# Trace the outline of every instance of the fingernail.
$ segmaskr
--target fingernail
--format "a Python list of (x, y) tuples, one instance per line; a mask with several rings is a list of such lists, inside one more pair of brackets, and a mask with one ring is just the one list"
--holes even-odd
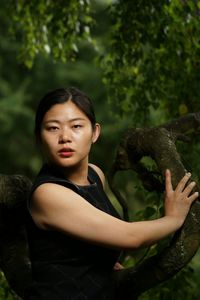
[(189, 177), (192, 175), (190, 174), (192, 173), (188, 172), (185, 174)]
[(195, 192), (196, 195), (199, 196), (199, 192)]

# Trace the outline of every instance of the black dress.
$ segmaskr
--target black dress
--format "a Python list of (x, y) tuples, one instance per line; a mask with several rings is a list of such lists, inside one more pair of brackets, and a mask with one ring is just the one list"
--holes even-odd
[[(43, 230), (36, 226), (29, 213), (27, 224), (27, 228), (30, 256), (32, 264), (32, 269), (33, 283), (29, 291), (26, 299), (33, 300), (111, 300), (115, 299), (115, 288), (113, 280), (113, 267), (119, 256), (119, 251), (91, 244), (87, 242), (69, 236), (60, 232), (52, 230)], [(33, 185), (32, 192), (41, 184), (49, 182), (55, 183), (71, 189), (80, 195), (94, 206), (99, 209), (115, 217), (121, 218), (105, 194), (100, 178), (90, 166), (88, 170), (88, 178), (91, 185), (83, 186), (78, 186), (66, 180), (60, 171), (48, 165), (44, 165), (37, 177)]]

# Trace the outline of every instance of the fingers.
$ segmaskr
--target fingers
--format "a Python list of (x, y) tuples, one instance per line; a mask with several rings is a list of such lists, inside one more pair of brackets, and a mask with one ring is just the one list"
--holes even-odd
[(189, 198), (188, 196), (189, 201), (193, 202), (198, 198), (199, 194), (200, 193), (197, 192), (193, 193)]
[(121, 270), (125, 268), (118, 262), (116, 262), (114, 266), (114, 270)]
[(194, 181), (192, 182), (185, 188), (183, 192), (185, 195), (185, 196), (189, 196), (193, 189), (196, 184)]
[(184, 177), (181, 180), (177, 186), (176, 191), (180, 193), (183, 193), (184, 196), (188, 198), (188, 200), (192, 202), (198, 198), (199, 194), (200, 193), (196, 192), (192, 194), (191, 193), (196, 184), (193, 180), (192, 182), (188, 184), (189, 185), (185, 187), (185, 186), (190, 178), (191, 177), (191, 173), (187, 172), (189, 173), (186, 173)]
[(177, 186), (176, 191), (178, 192), (182, 192), (184, 189), (186, 184), (191, 176), (191, 173), (187, 172), (189, 173), (186, 173), (185, 175), (180, 181)]
[[(191, 172), (190, 174), (189, 172), (185, 174), (185, 175), (180, 181), (177, 186), (175, 190), (179, 193), (183, 193), (189, 200), (193, 202), (195, 200), (198, 198), (199, 194), (198, 192), (193, 193), (191, 196), (189, 196), (193, 189), (196, 184), (193, 180), (187, 187), (185, 187), (187, 183), (191, 176)], [(165, 175), (165, 185), (166, 193), (169, 193), (173, 191), (173, 188), (171, 180), (171, 173), (169, 169), (167, 169)]]
[(172, 191), (173, 189), (171, 181), (171, 173), (169, 169), (167, 169), (165, 173), (165, 187), (166, 193), (168, 193)]

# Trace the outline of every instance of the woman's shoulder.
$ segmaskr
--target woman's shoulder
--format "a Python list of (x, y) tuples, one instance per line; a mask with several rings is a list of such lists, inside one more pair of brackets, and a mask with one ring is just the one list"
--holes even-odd
[[(38, 188), (42, 186), (42, 189), (47, 189), (48, 186), (51, 185), (55, 186), (59, 185), (66, 187), (76, 192), (77, 192), (78, 189), (76, 185), (66, 179), (62, 173), (58, 168), (53, 167), (46, 164), (44, 164), (36, 177), (33, 183), (32, 188), (30, 194), (30, 198)], [(41, 189), (41, 188), (39, 189), (40, 191)]]
[(96, 165), (89, 163), (89, 167), (90, 167), (96, 172), (100, 179), (102, 183), (103, 187), (105, 187), (105, 176), (102, 170)]

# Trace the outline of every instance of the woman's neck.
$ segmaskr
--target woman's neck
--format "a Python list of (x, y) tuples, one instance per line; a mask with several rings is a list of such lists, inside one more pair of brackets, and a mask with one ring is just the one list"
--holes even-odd
[(76, 166), (69, 168), (67, 168), (63, 169), (63, 172), (66, 178), (75, 184), (80, 185), (87, 185), (89, 184), (88, 175), (88, 161), (87, 164)]

